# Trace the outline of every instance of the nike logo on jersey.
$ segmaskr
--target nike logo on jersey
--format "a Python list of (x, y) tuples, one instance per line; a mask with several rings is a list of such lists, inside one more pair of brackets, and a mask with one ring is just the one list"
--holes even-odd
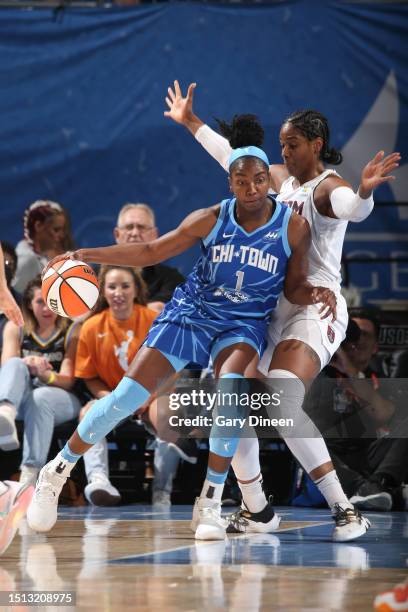
[(231, 234), (227, 234), (225, 233), (223, 234), (223, 238), (229, 238), (235, 235), (235, 232)]
[(107, 334), (108, 336), (108, 332), (104, 332), (106, 333), (99, 333), (97, 334), (98, 338), (102, 338), (106, 336)]

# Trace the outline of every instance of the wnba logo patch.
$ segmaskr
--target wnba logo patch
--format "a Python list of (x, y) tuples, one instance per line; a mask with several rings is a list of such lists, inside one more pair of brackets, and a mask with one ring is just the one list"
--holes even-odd
[(329, 325), (328, 324), (327, 332), (327, 336), (330, 343), (334, 343), (335, 337), (335, 330)]

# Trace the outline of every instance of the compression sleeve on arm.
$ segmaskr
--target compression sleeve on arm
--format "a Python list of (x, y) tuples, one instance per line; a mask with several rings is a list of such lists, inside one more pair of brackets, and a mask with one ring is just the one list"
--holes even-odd
[(371, 212), (374, 206), (373, 195), (366, 199), (361, 198), (358, 192), (354, 193), (350, 187), (342, 186), (338, 186), (330, 193), (330, 200), (333, 212), (338, 219), (341, 219), (356, 222), (360, 222), (366, 219)]
[(199, 128), (195, 134), (195, 138), (212, 157), (228, 172), (229, 168), (229, 159), (232, 152), (232, 149), (227, 139), (222, 136), (210, 128), (208, 125), (204, 124)]

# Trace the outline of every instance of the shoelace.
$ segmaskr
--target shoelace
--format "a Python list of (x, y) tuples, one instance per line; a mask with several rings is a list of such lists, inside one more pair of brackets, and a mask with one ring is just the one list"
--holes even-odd
[(335, 508), (336, 512), (333, 518), (338, 526), (343, 526), (352, 522), (359, 520), (362, 518), (360, 513), (357, 509), (349, 508), (342, 509), (339, 504), (335, 504), (334, 508)]
[(51, 483), (45, 483), (40, 486), (36, 492), (36, 497), (38, 502), (54, 502), (57, 496), (55, 489)]
[(230, 515), (229, 514), (228, 520), (230, 524), (232, 524), (233, 527), (237, 529), (240, 527), (244, 527), (248, 525), (248, 521), (242, 516), (242, 513), (243, 509), (241, 508), (234, 513)]

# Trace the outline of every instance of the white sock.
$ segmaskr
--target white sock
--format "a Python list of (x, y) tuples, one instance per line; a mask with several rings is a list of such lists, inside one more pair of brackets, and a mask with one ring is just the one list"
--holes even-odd
[(77, 462), (71, 462), (66, 460), (62, 455), (61, 450), (53, 460), (48, 463), (48, 468), (60, 475), (66, 477), (68, 477), (75, 466)]
[(243, 501), (246, 507), (250, 512), (255, 513), (261, 512), (267, 504), (267, 500), (262, 486), (262, 476), (263, 475), (259, 474), (256, 480), (250, 483), (242, 483), (238, 481), (239, 486), (243, 497)]
[(222, 494), (224, 489), (224, 483), (220, 484), (215, 483), (205, 479), (202, 490), (200, 496), (201, 499), (205, 498), (216, 502), (221, 503)]
[(353, 508), (353, 506), (348, 499), (343, 490), (335, 470), (332, 470), (319, 479), (314, 481), (319, 490), (326, 500), (332, 511), (335, 504), (339, 504), (343, 509), (348, 508)]
[(5, 484), (1, 481), (0, 482), (0, 495), (4, 494), (8, 489), (7, 485)]

